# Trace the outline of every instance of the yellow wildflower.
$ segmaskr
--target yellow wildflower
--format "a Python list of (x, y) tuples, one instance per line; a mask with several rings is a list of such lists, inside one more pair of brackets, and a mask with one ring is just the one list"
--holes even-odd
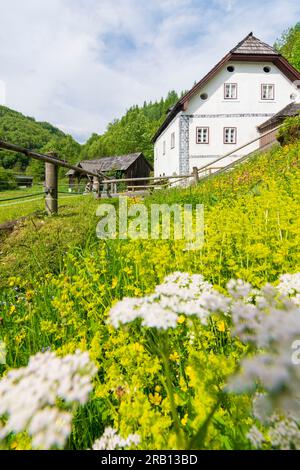
[(170, 360), (175, 362), (179, 361), (180, 357), (178, 353), (176, 352), (172, 353), (171, 353), (169, 357)]
[(141, 353), (144, 352), (144, 347), (143, 345), (138, 343), (134, 343), (132, 346), (132, 349), (137, 352)]
[(132, 269), (131, 268), (127, 266), (128, 267), (124, 267), (123, 270), (124, 273), (129, 275), (132, 274)]
[(194, 370), (191, 366), (187, 366), (185, 370), (187, 377), (188, 375), (189, 381), (188, 386), (190, 387), (194, 387), (196, 383), (196, 378), (197, 378), (196, 374)]
[(13, 305), (10, 307), (9, 314), (13, 314), (16, 310), (16, 309), (15, 305)]
[(180, 315), (177, 320), (177, 323), (182, 324), (184, 323), (186, 319), (185, 316), (181, 315)]
[(161, 404), (162, 399), (161, 395), (158, 394), (160, 393), (155, 392), (154, 394), (150, 393), (149, 395), (149, 399), (151, 403), (152, 404), (158, 406)]
[(225, 332), (226, 328), (225, 326), (225, 322), (224, 321), (220, 321), (217, 323), (217, 327), (218, 331), (223, 332)]
[(117, 287), (118, 282), (118, 278), (115, 277), (112, 281), (112, 287), (111, 285), (112, 289), (115, 289), (116, 285)]
[(186, 425), (188, 421), (188, 414), (185, 414), (183, 418), (181, 419), (181, 423), (183, 426), (187, 426)]
[(28, 302), (32, 299), (34, 292), (32, 290), (28, 290), (25, 295), (26, 299)]

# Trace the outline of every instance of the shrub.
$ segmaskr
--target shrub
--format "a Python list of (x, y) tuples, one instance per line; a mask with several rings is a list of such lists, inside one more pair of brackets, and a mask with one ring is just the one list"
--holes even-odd
[(0, 190), (15, 189), (17, 186), (17, 184), (14, 176), (12, 172), (13, 171), (6, 170), (2, 168), (0, 168)]
[(280, 143), (282, 146), (294, 143), (300, 140), (300, 115), (297, 115), (299, 116), (287, 118), (284, 122), (278, 133), (277, 139)]

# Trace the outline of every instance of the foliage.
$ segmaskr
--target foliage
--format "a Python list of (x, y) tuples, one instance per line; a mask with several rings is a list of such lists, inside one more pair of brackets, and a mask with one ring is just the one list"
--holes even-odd
[(13, 174), (13, 172), (5, 170), (0, 167), (0, 191), (17, 188), (17, 185), (16, 180)]
[[(81, 146), (70, 136), (65, 134), (57, 128), (46, 122), (38, 122), (33, 118), (25, 116), (18, 112), (0, 105), (0, 139), (5, 140), (32, 150), (43, 152), (52, 151), (59, 152), (60, 157), (75, 163), (79, 158)], [(29, 166), (30, 158), (22, 154), (0, 150), (0, 164), (7, 169), (14, 169), (15, 172), (23, 171)], [(43, 165), (39, 162), (34, 161), (31, 164), (30, 174), (34, 176), (43, 176)]]
[(295, 26), (288, 29), (284, 32), (280, 38), (276, 41), (275, 46), (278, 51), (297, 69), (300, 70), (300, 21)]
[(143, 107), (133, 106), (127, 112), (120, 120), (116, 120), (109, 124), (106, 132), (100, 136), (93, 134), (82, 149), (82, 157), (86, 159), (90, 159), (112, 155), (119, 155), (138, 152), (143, 152), (145, 156), (149, 161), (153, 162), (153, 148), (152, 139), (155, 132), (164, 119), (169, 108), (175, 104), (179, 98), (175, 91), (170, 91), (165, 99), (162, 98), (159, 102), (144, 103)]
[(285, 120), (280, 128), (278, 132), (277, 140), (279, 141), (281, 145), (285, 145), (292, 144), (300, 140), (300, 116), (295, 116), (297, 117), (292, 117), (285, 119)]
[[(176, 92), (170, 91), (166, 98), (154, 103), (144, 103), (143, 107), (135, 106), (131, 107), (122, 118), (109, 124), (106, 132), (102, 135), (93, 134), (85, 145), (81, 146), (71, 136), (64, 133), (47, 122), (38, 122), (33, 118), (24, 116), (20, 113), (0, 105), (0, 138), (32, 150), (44, 153), (51, 151), (57, 152), (60, 158), (76, 165), (79, 160), (99, 158), (105, 156), (120, 155), (142, 151), (148, 160), (153, 162), (153, 147), (152, 138), (158, 127), (163, 121), (168, 110), (178, 99)], [(12, 169), (16, 172), (24, 172), (35, 177), (41, 181), (44, 177), (44, 164), (36, 160), (30, 159), (26, 155), (0, 150), (0, 165), (7, 169)], [(61, 167), (60, 172), (61, 177), (65, 176), (66, 170)]]

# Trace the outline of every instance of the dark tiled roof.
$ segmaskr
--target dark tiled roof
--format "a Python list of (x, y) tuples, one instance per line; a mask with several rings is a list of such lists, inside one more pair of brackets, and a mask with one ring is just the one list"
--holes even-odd
[[(77, 165), (86, 170), (89, 170), (95, 172), (100, 171), (104, 173), (109, 171), (114, 170), (126, 171), (141, 155), (144, 159), (143, 153), (139, 152), (141, 153), (137, 153), (119, 156), (104, 157), (99, 159), (91, 160), (86, 160), (82, 161)], [(65, 176), (71, 176), (75, 174), (75, 170), (70, 170)], [(149, 162), (145, 159), (151, 169), (152, 168)]]
[(289, 104), (269, 119), (257, 127), (259, 131), (263, 131), (265, 128), (274, 123), (278, 123), (282, 122), (285, 118), (295, 116), (299, 114), (300, 112), (300, 103), (294, 103), (294, 102)]
[(241, 41), (235, 48), (231, 50), (231, 53), (235, 54), (266, 55), (280, 55), (274, 48), (255, 37), (252, 32), (248, 36)]

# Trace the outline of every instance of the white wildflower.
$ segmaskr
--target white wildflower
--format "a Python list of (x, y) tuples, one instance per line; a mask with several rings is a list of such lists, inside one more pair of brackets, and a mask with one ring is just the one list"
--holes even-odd
[(120, 324), (125, 324), (131, 322), (140, 317), (140, 313), (139, 309), (142, 304), (142, 299), (134, 298), (125, 298), (120, 301), (113, 306), (110, 311), (110, 322), (115, 328), (119, 328)]
[[(271, 444), (273, 448), (284, 450), (295, 449), (300, 450), (300, 431), (299, 426), (292, 416), (289, 414), (282, 416), (276, 413), (267, 416), (264, 408), (265, 404), (264, 399), (269, 398), (265, 395), (260, 394), (259, 396), (255, 396), (253, 403), (254, 416), (265, 425), (265, 432), (268, 437), (268, 440)], [(261, 432), (253, 425), (247, 437), (255, 448), (260, 448), (263, 441), (266, 441)]]
[(244, 305), (242, 300), (233, 301), (231, 308), (233, 324), (233, 332), (243, 341), (250, 344), (256, 348), (256, 354), (245, 358), (241, 363), (241, 372), (230, 380), (228, 389), (240, 393), (246, 390), (255, 390), (257, 383), (268, 393), (261, 399), (261, 409), (265, 407), (265, 414), (271, 414), (276, 411), (284, 415), (291, 414), (296, 418), (300, 418), (300, 395), (299, 391), (300, 377), (300, 368), (293, 364), (291, 358), (291, 346), (295, 340), (300, 338), (300, 309), (291, 299), (270, 285), (265, 285), (253, 299), (253, 303)]
[(140, 317), (143, 326), (161, 329), (176, 328), (177, 324), (178, 315), (197, 316), (200, 320), (202, 324), (206, 324), (209, 316), (216, 311), (227, 312), (230, 300), (226, 297), (213, 289), (212, 285), (205, 281), (202, 275), (176, 272), (165, 278), (164, 282), (156, 287), (153, 294), (139, 299), (135, 298), (131, 299), (126, 298), (116, 304), (111, 310), (109, 315), (111, 324), (116, 328), (120, 325), (133, 321)]
[(265, 439), (263, 435), (256, 426), (252, 426), (247, 435), (247, 437), (251, 443), (253, 447), (254, 447), (257, 449), (261, 448), (262, 445), (265, 440)]
[(33, 446), (41, 447), (47, 449), (54, 445), (62, 447), (70, 431), (71, 415), (67, 413), (63, 413), (56, 407), (57, 399), (62, 399), (68, 404), (83, 404), (87, 402), (89, 394), (92, 389), (91, 379), (96, 373), (96, 367), (90, 360), (88, 353), (78, 351), (74, 354), (59, 358), (52, 352), (39, 353), (29, 359), (28, 366), (9, 371), (0, 382), (0, 416), (7, 416), (6, 424), (1, 430), (1, 439), (13, 432), (17, 433), (28, 430), (33, 439)]
[(235, 280), (231, 279), (227, 284), (227, 288), (228, 292), (232, 295), (233, 298), (239, 299), (246, 298), (250, 295), (252, 288), (251, 284), (247, 283), (240, 279)]
[(33, 436), (32, 441), (32, 445), (34, 448), (45, 449), (49, 449), (53, 447), (62, 448), (71, 432), (72, 413), (63, 412), (55, 407), (51, 408), (47, 407), (42, 410), (37, 412), (31, 421), (28, 430), (29, 434)]
[(280, 281), (277, 287), (280, 293), (286, 296), (289, 296), (296, 305), (300, 306), (300, 273), (295, 273), (297, 274), (285, 274), (280, 276)]
[(143, 320), (142, 325), (146, 327), (162, 329), (175, 328), (177, 327), (177, 321), (178, 317), (175, 313), (170, 310), (164, 309), (158, 304), (154, 304), (146, 306), (144, 305), (141, 309), (141, 313)]
[(292, 419), (287, 418), (283, 419), (277, 418), (273, 424), (269, 432), (269, 436), (272, 446), (281, 450), (300, 450), (300, 432), (299, 427), (296, 422)]
[(132, 447), (137, 447), (140, 442), (140, 436), (136, 434), (131, 434), (125, 439), (120, 436), (117, 431), (110, 427), (105, 429), (104, 433), (100, 439), (96, 440), (93, 446), (93, 450), (111, 450), (122, 449)]

